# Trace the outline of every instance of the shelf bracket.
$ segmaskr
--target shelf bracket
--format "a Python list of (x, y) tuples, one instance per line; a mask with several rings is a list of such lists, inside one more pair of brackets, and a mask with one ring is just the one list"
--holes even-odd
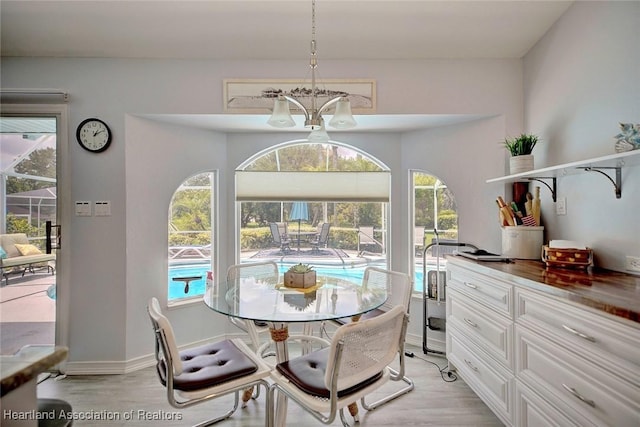
[[(556, 198), (557, 186), (556, 177), (529, 177), (531, 178), (526, 178), (530, 181), (537, 181), (545, 185), (550, 191), (552, 196), (553, 202), (556, 202)], [(551, 186), (546, 182), (542, 180), (544, 180), (552, 180), (552, 186)]]
[[(578, 169), (582, 169), (588, 172), (597, 172), (606, 177), (613, 184), (615, 193), (617, 199), (621, 198), (621, 177), (622, 173), (621, 170), (621, 166), (611, 167), (594, 167), (588, 166), (590, 167), (578, 167)], [(615, 169), (616, 173), (616, 177), (615, 181), (606, 173), (600, 169)]]

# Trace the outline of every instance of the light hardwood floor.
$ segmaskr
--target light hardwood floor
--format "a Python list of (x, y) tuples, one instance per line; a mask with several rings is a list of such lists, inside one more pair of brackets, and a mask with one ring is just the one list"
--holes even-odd
[[(120, 417), (120, 420), (88, 420), (76, 419), (73, 427), (86, 426), (107, 427), (130, 426), (189, 426), (225, 411), (232, 404), (232, 397), (225, 397), (181, 410), (172, 408), (167, 402), (165, 390), (157, 378), (154, 366), (125, 375), (71, 376), (60, 379), (49, 378), (38, 385), (38, 397), (52, 397), (64, 399), (70, 403), (75, 417), (98, 416)], [(362, 426), (462, 426), (467, 427), (504, 425), (461, 379), (451, 382), (443, 381), (437, 367), (427, 361), (435, 362), (441, 367), (446, 366), (446, 360), (439, 357), (425, 356), (419, 348), (408, 347), (407, 351), (413, 352), (415, 357), (407, 359), (407, 373), (416, 383), (415, 390), (370, 413), (360, 408)], [(247, 408), (238, 410), (231, 418), (218, 424), (226, 427), (239, 426), (251, 426), (260, 427), (264, 425), (265, 408), (264, 391), (258, 399), (250, 402)], [(323, 425), (300, 409), (293, 401), (288, 404), (287, 426), (317, 426)], [(397, 385), (390, 381), (383, 390), (391, 390)], [(342, 426), (338, 418), (332, 425)], [(132, 416), (130, 420), (124, 420), (126, 414)], [(171, 417), (180, 419), (166, 420)], [(166, 418), (160, 420), (152, 417)]]

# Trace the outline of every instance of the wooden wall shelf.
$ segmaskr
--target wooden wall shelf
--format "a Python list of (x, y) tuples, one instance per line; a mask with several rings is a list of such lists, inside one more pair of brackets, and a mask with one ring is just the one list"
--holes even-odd
[[(572, 174), (587, 172), (597, 172), (610, 180), (614, 187), (616, 198), (621, 198), (622, 191), (621, 186), (622, 167), (636, 166), (640, 164), (640, 149), (626, 152), (573, 162), (506, 176), (488, 179), (486, 183), (508, 183), (522, 181), (538, 181), (542, 183), (550, 190), (554, 203), (556, 200), (557, 182), (557, 178)], [(606, 171), (615, 170), (615, 178), (612, 178)], [(550, 180), (551, 184), (545, 182)]]

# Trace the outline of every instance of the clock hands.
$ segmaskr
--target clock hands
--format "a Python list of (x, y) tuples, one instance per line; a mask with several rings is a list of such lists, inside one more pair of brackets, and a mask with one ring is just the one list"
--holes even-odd
[(95, 131), (93, 134), (93, 137), (97, 136), (99, 133), (104, 132), (104, 129), (100, 129), (102, 130)]

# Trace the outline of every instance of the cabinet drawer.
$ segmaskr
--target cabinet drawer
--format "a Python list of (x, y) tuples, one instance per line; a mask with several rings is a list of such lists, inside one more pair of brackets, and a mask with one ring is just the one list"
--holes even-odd
[(447, 319), (448, 325), (454, 324), (467, 335), (476, 340), (476, 344), (482, 348), (512, 371), (514, 366), (513, 357), (513, 322), (505, 317), (497, 314), (477, 303), (468, 297), (454, 289), (449, 289), (447, 301)]
[(516, 376), (531, 387), (548, 401), (564, 405), (570, 418), (579, 419), (582, 414), (597, 426), (637, 427), (640, 416), (640, 388), (611, 375), (596, 365), (591, 363), (526, 329), (520, 325), (516, 325), (516, 339), (517, 343), (516, 358)]
[(450, 326), (447, 333), (447, 357), (455, 367), (464, 380), (474, 391), (493, 411), (506, 425), (511, 425), (513, 410), (513, 375), (504, 368), (495, 363), (477, 346), (465, 339), (464, 335), (459, 332), (455, 326)]
[(608, 370), (615, 375), (620, 375), (640, 388), (640, 325), (627, 324), (606, 315), (568, 303), (528, 290), (516, 289), (516, 321), (579, 354), (586, 359)]
[(493, 310), (506, 316), (513, 320), (512, 304), (513, 298), (513, 285), (480, 273), (455, 265), (448, 264), (447, 268), (448, 270), (447, 285), (449, 289), (453, 288), (486, 305)]
[(531, 390), (520, 381), (516, 379), (515, 388), (515, 420), (514, 425), (521, 427), (585, 427), (591, 425), (586, 419), (572, 420), (536, 393)]

